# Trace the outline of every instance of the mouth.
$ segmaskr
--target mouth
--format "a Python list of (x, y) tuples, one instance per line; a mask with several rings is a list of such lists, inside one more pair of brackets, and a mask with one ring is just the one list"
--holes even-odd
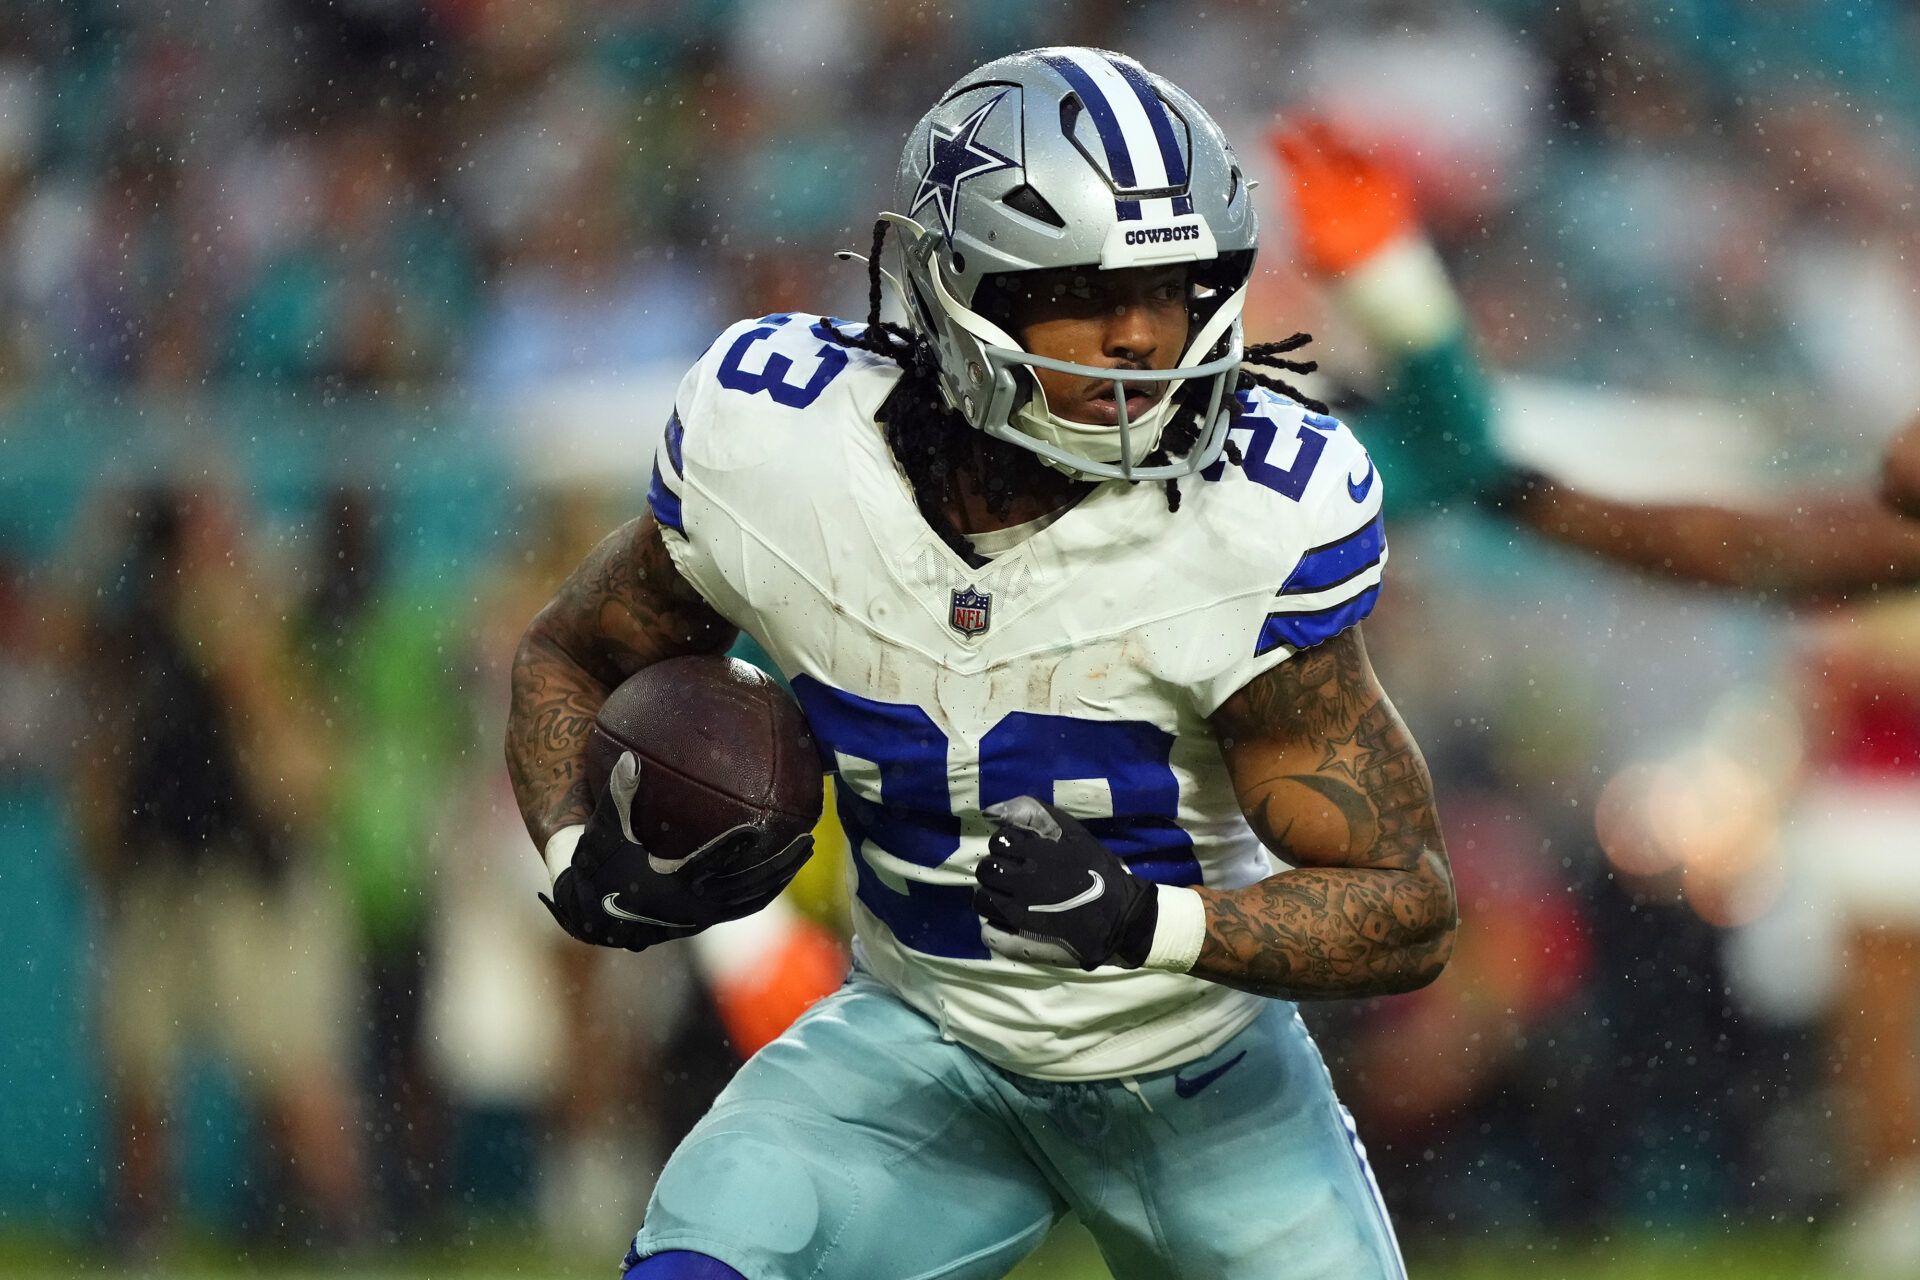
[[(1119, 425), (1119, 408), (1115, 393), (1115, 383), (1104, 383), (1100, 393), (1086, 398), (1081, 404), (1088, 421), (1100, 425)], [(1159, 400), (1166, 390), (1165, 386), (1156, 386), (1150, 389), (1128, 386), (1125, 393), (1128, 422), (1135, 422)]]

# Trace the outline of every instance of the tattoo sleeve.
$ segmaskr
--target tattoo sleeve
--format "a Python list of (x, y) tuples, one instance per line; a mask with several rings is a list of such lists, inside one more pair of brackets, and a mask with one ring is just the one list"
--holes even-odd
[(1366, 996), (1415, 989), (1436, 977), (1450, 954), (1457, 919), (1451, 875), (1437, 824), (1430, 777), (1420, 752), (1374, 676), (1357, 626), (1252, 680), (1212, 718), (1244, 813), (1260, 841), (1294, 868), (1234, 891), (1201, 890), (1207, 913), (1207, 933), (1194, 974), (1261, 994), (1290, 999)]
[(710, 608), (673, 565), (650, 513), (619, 528), (591, 552), (527, 629), (515, 655), (505, 753), (516, 798), (530, 835), (542, 849), (555, 831), (587, 818), (592, 807), (583, 754), (597, 713), (609, 690), (642, 667), (668, 657), (725, 650), (736, 630)]

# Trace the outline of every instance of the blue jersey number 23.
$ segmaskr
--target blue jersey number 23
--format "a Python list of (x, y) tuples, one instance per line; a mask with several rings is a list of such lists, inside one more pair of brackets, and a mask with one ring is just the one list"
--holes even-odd
[[(782, 329), (793, 317), (787, 313), (766, 316), (754, 327), (739, 335), (723, 356), (716, 375), (721, 386), (749, 394), (764, 393), (780, 405), (800, 409), (811, 406), (848, 363), (847, 351), (822, 332), (823, 320), (811, 327), (820, 344), (813, 351), (788, 353), (776, 349), (762, 353), (760, 369), (751, 371), (745, 365), (751, 351), (782, 334)], [(811, 375), (802, 381), (793, 378), (795, 355), (817, 361)]]
[[(904, 893), (883, 881), (858, 851), (863, 840), (910, 864), (931, 868), (942, 864), (960, 848), (960, 823), (953, 811), (947, 737), (921, 706), (881, 702), (831, 687), (802, 673), (791, 684), (830, 762), (843, 756), (868, 762), (878, 773), (878, 801), (870, 800), (839, 779), (837, 809), (854, 855), (859, 900), (905, 945), (922, 953), (961, 958), (987, 958), (969, 888), (906, 882)], [(1190, 837), (1177, 824), (1179, 789), (1170, 761), (1174, 735), (1146, 722), (1091, 720), (1018, 711), (1004, 716), (982, 737), (979, 750), (979, 805), (983, 808), (1025, 793), (1053, 802), (1057, 782), (1103, 781), (1112, 799), (1111, 816), (1086, 819), (1086, 826), (1138, 876), (1167, 884), (1196, 885), (1202, 879)]]

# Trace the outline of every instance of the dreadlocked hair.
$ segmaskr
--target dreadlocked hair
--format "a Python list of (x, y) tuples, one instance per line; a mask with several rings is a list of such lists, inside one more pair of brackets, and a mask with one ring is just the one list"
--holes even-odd
[[(977, 559), (971, 543), (952, 523), (945, 510), (954, 492), (956, 469), (962, 458), (954, 442), (976, 434), (989, 453), (1014, 447), (969, 430), (963, 418), (950, 407), (940, 389), (938, 361), (930, 343), (910, 328), (881, 319), (882, 284), (881, 259), (889, 223), (879, 218), (874, 225), (868, 258), (868, 312), (863, 329), (852, 333), (829, 324), (822, 330), (845, 347), (863, 350), (898, 364), (904, 373), (881, 406), (878, 414), (889, 449), (906, 475), (919, 514), (953, 552), (969, 563)], [(989, 511), (1005, 516), (1012, 502), (1011, 467), (991, 467), (983, 477)]]
[[(1001, 517), (1009, 513), (1012, 497), (1011, 479), (1022, 457), (1018, 447), (972, 430), (940, 390), (938, 360), (929, 341), (907, 327), (881, 319), (882, 282), (881, 259), (889, 223), (883, 218), (875, 221), (867, 262), (868, 312), (863, 329), (851, 333), (829, 324), (822, 327), (839, 345), (868, 352), (898, 364), (904, 373), (878, 412), (889, 448), (905, 474), (919, 512), (947, 546), (966, 561), (976, 558), (970, 541), (949, 521), (945, 509), (954, 496), (955, 476), (963, 456), (954, 442), (970, 439), (985, 461), (1000, 455), (1011, 465), (986, 467), (982, 476), (988, 510)], [(1327, 414), (1326, 404), (1303, 393), (1271, 369), (1296, 374), (1313, 373), (1318, 363), (1287, 358), (1312, 340), (1304, 331), (1277, 342), (1255, 344), (1245, 348), (1235, 393), (1259, 387), (1280, 393), (1316, 413)], [(1176, 393), (1177, 407), (1156, 448), (1142, 460), (1142, 465), (1159, 466), (1187, 453), (1199, 440), (1206, 388), (1190, 382)], [(1169, 512), (1179, 511), (1182, 497), (1176, 479), (1163, 481)], [(1239, 448), (1228, 439), (1223, 454), (1235, 467), (1244, 464)], [(1237, 399), (1228, 397), (1228, 412), (1236, 418), (1243, 412)]]
[[(1303, 331), (1278, 342), (1255, 344), (1243, 349), (1243, 365), (1235, 385), (1236, 394), (1260, 387), (1276, 391), (1318, 414), (1328, 413), (1325, 403), (1304, 394), (1281, 376), (1259, 371), (1263, 369), (1278, 369), (1301, 375), (1316, 371), (1318, 362), (1290, 360), (1286, 355), (1308, 344), (1312, 337)], [(1178, 392), (1178, 408), (1162, 434), (1159, 446), (1142, 460), (1142, 465), (1163, 466), (1176, 456), (1182, 456), (1198, 442), (1201, 427), (1199, 418), (1205, 407), (1204, 387), (1189, 383)], [(1163, 481), (1170, 512), (1178, 512), (1182, 500), (1176, 479)], [(1230, 439), (1225, 442), (1223, 453), (1231, 465), (1240, 466), (1244, 463), (1238, 446)], [(1236, 420), (1242, 411), (1238, 398), (1229, 398), (1228, 411)]]

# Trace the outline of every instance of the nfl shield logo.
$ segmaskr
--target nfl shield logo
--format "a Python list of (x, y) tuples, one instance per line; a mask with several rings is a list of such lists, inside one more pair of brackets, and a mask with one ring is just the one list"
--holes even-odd
[(950, 625), (962, 635), (970, 638), (986, 632), (990, 624), (991, 594), (983, 594), (969, 587), (952, 592), (951, 601)]

